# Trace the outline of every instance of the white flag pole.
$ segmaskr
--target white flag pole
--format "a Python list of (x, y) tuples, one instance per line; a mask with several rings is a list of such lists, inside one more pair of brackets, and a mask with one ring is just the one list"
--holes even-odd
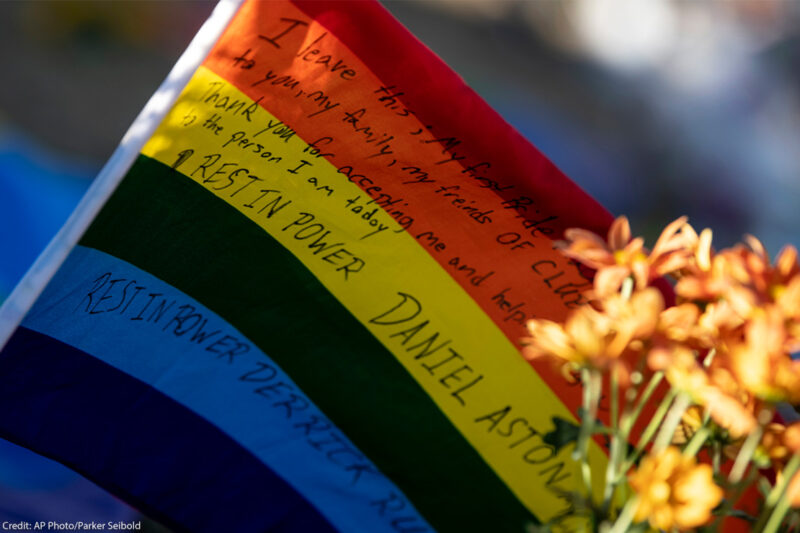
[(0, 308), (0, 350), (4, 346), (25, 315), (106, 202), (135, 160), (144, 144), (151, 136), (192, 76), (223, 32), (243, 0), (220, 0), (211, 14), (172, 69), (167, 77), (136, 118), (110, 158), (101, 170), (67, 221), (40, 255)]

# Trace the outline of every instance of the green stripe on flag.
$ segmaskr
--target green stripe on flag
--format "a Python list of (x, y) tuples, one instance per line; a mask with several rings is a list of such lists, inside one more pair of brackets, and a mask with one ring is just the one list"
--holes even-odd
[[(223, 317), (275, 360), (339, 428), (410, 498), (419, 510), (438, 531), (524, 531), (524, 523), (536, 521), (455, 428), (395, 358), (346, 310), (296, 258), (254, 223), (192, 181), (158, 162), (141, 155), (79, 244), (102, 250), (145, 270), (191, 296)], [(376, 502), (376, 512), (381, 512), (381, 504)]]

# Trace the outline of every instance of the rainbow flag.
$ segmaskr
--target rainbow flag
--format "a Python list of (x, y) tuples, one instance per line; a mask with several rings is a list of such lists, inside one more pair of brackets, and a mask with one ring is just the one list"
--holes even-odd
[[(67, 225), (0, 311), (0, 382), (2, 436), (70, 466), (156, 519), (178, 530), (316, 532), (524, 531), (525, 525), (567, 516), (570, 506), (560, 490), (578, 485), (577, 468), (552, 436), (559, 425), (575, 423), (581, 393), (547, 367), (532, 367), (517, 353), (525, 321), (532, 317), (563, 318), (569, 309), (582, 304), (589, 283), (576, 266), (554, 251), (552, 242), (569, 226), (605, 232), (611, 217), (485, 104), (464, 82), (375, 2), (223, 1), (135, 123)], [(602, 469), (605, 453), (593, 442), (589, 460)]]

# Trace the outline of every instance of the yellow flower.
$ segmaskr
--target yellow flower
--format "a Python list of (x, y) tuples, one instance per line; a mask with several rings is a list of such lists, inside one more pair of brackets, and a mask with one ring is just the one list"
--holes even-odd
[[(524, 356), (529, 360), (545, 357), (580, 367), (587, 366), (598, 368), (607, 368), (629, 350), (634, 350), (634, 342), (649, 338), (654, 332), (659, 314), (664, 305), (660, 292), (652, 287), (635, 293), (627, 300), (617, 294), (598, 303), (602, 311), (587, 305), (577, 309), (570, 314), (563, 326), (552, 321), (541, 319), (530, 320), (527, 325), (530, 336), (522, 339)], [(641, 350), (641, 341), (637, 349)]]
[(793, 318), (800, 318), (800, 275), (796, 275), (785, 284), (777, 286), (773, 289), (773, 295), (778, 306), (783, 312), (786, 317)]
[(702, 271), (706, 271), (710, 270), (711, 266), (712, 249), (711, 245), (712, 239), (712, 229), (706, 228), (701, 233), (695, 245), (694, 255), (693, 256), (694, 262), (693, 266)]
[(687, 342), (694, 336), (693, 331), (696, 327), (701, 314), (699, 307), (692, 303), (683, 303), (683, 304), (667, 308), (661, 314), (659, 322), (659, 330), (668, 340), (679, 342)]
[(788, 281), (800, 272), (800, 267), (797, 260), (797, 250), (791, 245), (784, 247), (775, 259), (774, 266), (770, 263), (770, 259), (762, 243), (755, 237), (748, 234), (745, 238), (750, 250), (739, 247), (739, 251), (743, 260), (747, 275), (743, 282), (749, 282), (758, 293), (762, 296), (762, 300), (771, 300), (775, 291), (786, 285)]
[(800, 351), (800, 274), (793, 277), (787, 284), (776, 287), (773, 293), (775, 300), (775, 304), (781, 311), (786, 320), (785, 324), (787, 336), (785, 349), (790, 353)]
[(650, 338), (653, 334), (657, 326), (659, 316), (665, 305), (661, 294), (656, 288), (647, 288), (632, 294), (627, 300), (619, 294), (614, 294), (599, 302), (603, 309), (603, 313), (607, 317), (616, 333), (612, 344), (609, 348), (614, 353), (620, 354), (633, 340)]
[[(738, 245), (713, 256), (709, 255), (702, 260), (703, 267), (699, 266), (702, 261), (696, 260), (691, 262), (676, 286), (676, 293), (684, 299), (713, 301), (719, 299), (725, 299), (742, 318), (748, 318), (758, 307), (766, 304), (777, 303), (781, 309), (785, 311), (788, 318), (800, 318), (800, 305), (797, 298), (800, 294), (800, 268), (797, 251), (794, 247), (788, 246), (781, 250), (773, 265), (761, 242), (754, 237), (749, 235), (745, 238), (747, 245)], [(697, 242), (703, 241), (702, 235)]]
[(705, 305), (704, 313), (699, 317), (697, 325), (693, 333), (696, 338), (701, 342), (703, 347), (715, 346), (723, 349), (728, 343), (741, 337), (741, 331), (744, 321), (733, 309), (729, 302), (722, 300)]
[(675, 430), (675, 432), (672, 436), (672, 443), (679, 446), (687, 443), (703, 424), (703, 408), (698, 405), (692, 405), (683, 414), (681, 418), (681, 422)]
[(760, 443), (756, 452), (755, 459), (761, 466), (770, 465), (780, 466), (784, 465), (790, 454), (790, 450), (786, 445), (785, 438), (786, 426), (779, 423), (770, 423), (765, 427)]
[(578, 228), (572, 228), (565, 231), (566, 242), (561, 243), (561, 251), (565, 255), (596, 270), (594, 286), (595, 295), (602, 298), (618, 291), (627, 277), (632, 276), (638, 289), (646, 287), (652, 280), (684, 267), (692, 253), (692, 247), (698, 240), (697, 235), (686, 222), (686, 217), (682, 217), (669, 224), (664, 230), (650, 252), (644, 248), (644, 240), (640, 237), (632, 238), (629, 223), (626, 217), (622, 216), (615, 220), (610, 229), (606, 240), (591, 232)]
[(746, 435), (755, 429), (757, 422), (755, 411), (756, 403), (752, 401), (745, 395), (735, 395), (727, 393), (715, 386), (710, 386), (704, 389), (699, 400), (716, 424), (729, 432), (731, 438), (737, 439)]
[(699, 406), (693, 405), (686, 410), (682, 416), (681, 421), (676, 429), (671, 442), (676, 445), (682, 445), (687, 443), (702, 425), (703, 419), (703, 409)]
[(608, 266), (613, 266), (619, 264), (631, 264), (637, 260), (645, 258), (642, 252), (644, 242), (641, 237), (632, 240), (629, 223), (626, 217), (622, 216), (616, 219), (609, 229), (607, 241), (595, 233), (579, 228), (570, 228), (565, 231), (566, 242), (562, 244), (562, 253), (596, 270)]
[(724, 355), (718, 355), (708, 370), (699, 364), (694, 351), (681, 344), (668, 344), (655, 347), (649, 352), (647, 360), (649, 367), (655, 371), (663, 371), (671, 386), (690, 395), (693, 401), (706, 410), (717, 425), (729, 432), (732, 438), (737, 438), (752, 431), (756, 427), (755, 404), (752, 398), (740, 385), (731, 372), (724, 367)]
[[(684, 303), (666, 309), (660, 314), (658, 330), (661, 335), (670, 341), (681, 343), (701, 352), (708, 349), (723, 346), (743, 323), (742, 319), (736, 315), (724, 300), (706, 305), (703, 311), (694, 303)], [(734, 338), (740, 337), (740, 333), (735, 333)]]
[[(659, 337), (653, 342), (655, 346), (648, 355), (648, 364), (652, 370), (664, 372), (671, 385), (689, 394), (695, 402), (705, 408), (716, 423), (729, 431), (731, 438), (738, 438), (750, 432), (755, 426), (757, 409), (763, 402), (772, 403), (782, 401), (800, 403), (800, 361), (792, 360), (788, 350), (790, 346), (782, 312), (774, 303), (754, 308), (749, 319), (743, 322), (732, 313), (724, 300), (707, 306), (702, 315), (694, 304), (688, 303), (662, 311), (658, 326)], [(696, 356), (713, 345), (716, 354), (709, 368), (702, 367)]]
[(532, 360), (542, 357), (579, 367), (591, 364), (604, 367), (610, 354), (605, 350), (611, 332), (608, 323), (601, 314), (585, 305), (571, 314), (564, 325), (543, 319), (533, 319), (526, 324), (530, 336), (522, 339), (523, 347), (522, 353), (526, 359)]
[(675, 289), (678, 295), (689, 300), (699, 300), (712, 301), (725, 295), (731, 291), (733, 287), (737, 286), (736, 279), (745, 277), (746, 275), (739, 257), (729, 249), (708, 258), (708, 263), (701, 268), (696, 265), (691, 265), (677, 283)]
[(697, 362), (695, 354), (692, 350), (680, 344), (672, 344), (656, 347), (649, 352), (647, 359), (648, 366), (654, 371), (663, 371), (671, 386), (689, 394), (696, 402), (708, 385), (708, 377), (705, 371)]
[(712, 481), (712, 468), (706, 464), (697, 464), (694, 457), (683, 456), (677, 448), (670, 446), (658, 455), (648, 455), (642, 461), (638, 469), (629, 478), (630, 485), (638, 496), (639, 501), (634, 518), (637, 522), (648, 521), (653, 528), (661, 530), (679, 529), (684, 530), (701, 526), (710, 519), (713, 508), (717, 506), (723, 497), (723, 491)]
[(800, 361), (792, 360), (787, 350), (788, 345), (782, 312), (774, 305), (757, 308), (745, 326), (744, 342), (734, 346), (731, 352), (731, 369), (739, 383), (747, 390), (759, 398), (770, 402), (787, 401), (791, 403), (800, 403)]
[(783, 443), (786, 448), (793, 453), (800, 454), (800, 422), (795, 422), (786, 428), (783, 434)]

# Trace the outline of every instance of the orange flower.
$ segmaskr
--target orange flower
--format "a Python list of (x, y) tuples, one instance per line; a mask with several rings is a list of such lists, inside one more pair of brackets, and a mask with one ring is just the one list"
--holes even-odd
[(680, 278), (675, 288), (677, 294), (685, 299), (713, 301), (729, 293), (737, 286), (736, 279), (745, 277), (741, 262), (737, 256), (728, 249), (720, 253), (708, 258), (707, 265), (704, 258), (702, 268), (696, 260)]
[(701, 233), (694, 246), (693, 263), (690, 265), (702, 271), (707, 271), (711, 269), (712, 248), (711, 244), (713, 235), (711, 229), (705, 228)]
[(633, 519), (638, 522), (648, 521), (653, 528), (661, 530), (679, 529), (684, 530), (697, 527), (705, 523), (710, 519), (713, 508), (717, 506), (723, 497), (723, 491), (712, 481), (712, 468), (706, 464), (697, 464), (694, 457), (683, 456), (677, 448), (670, 446), (658, 455), (648, 455), (642, 461), (638, 469), (629, 478), (629, 483), (640, 499)]
[(723, 347), (732, 336), (737, 338), (741, 335), (736, 331), (743, 324), (743, 320), (735, 314), (725, 300), (705, 305), (705, 310), (701, 312), (700, 308), (695, 303), (685, 303), (665, 309), (659, 318), (658, 332), (669, 341), (682, 343), (699, 351), (717, 347)]
[(650, 351), (647, 358), (648, 366), (654, 371), (663, 371), (671, 386), (689, 394), (696, 402), (708, 386), (708, 377), (704, 370), (697, 362), (695, 353), (687, 347), (680, 344), (672, 344), (667, 346), (658, 346)]
[(790, 503), (792, 507), (800, 507), (800, 472), (796, 472), (789, 484), (787, 488), (787, 495), (789, 499)]
[[(648, 356), (650, 369), (663, 371), (671, 385), (690, 394), (694, 401), (704, 407), (718, 425), (727, 430), (734, 439), (750, 432), (755, 426), (757, 408), (764, 402), (772, 403), (782, 401), (800, 403), (800, 361), (792, 360), (787, 350), (790, 346), (784, 325), (784, 317), (775, 304), (755, 308), (745, 323), (731, 314), (724, 301), (707, 306), (702, 316), (694, 304), (686, 303), (661, 313), (658, 329), (660, 336)], [(717, 353), (708, 369), (698, 362), (696, 353), (713, 345)]]
[(784, 446), (793, 453), (800, 454), (800, 422), (795, 422), (786, 428), (783, 434), (783, 442)]
[[(800, 422), (796, 422), (785, 428), (783, 435), (783, 444), (791, 453), (800, 454)], [(800, 507), (800, 472), (797, 472), (793, 477), (787, 489), (789, 499), (791, 503), (792, 507)]]
[(665, 306), (661, 293), (656, 288), (647, 288), (633, 294), (627, 299), (616, 293), (599, 302), (603, 309), (604, 314), (611, 322), (612, 326), (616, 333), (612, 347), (612, 351), (620, 353), (634, 340), (650, 338), (657, 327), (659, 315)]
[(793, 277), (787, 284), (776, 287), (773, 292), (775, 299), (775, 304), (781, 311), (786, 320), (785, 324), (787, 336), (785, 349), (789, 352), (795, 352), (800, 351), (800, 274)]
[(774, 296), (774, 292), (787, 284), (791, 278), (800, 273), (800, 267), (797, 260), (798, 256), (796, 249), (790, 245), (783, 248), (776, 258), (774, 266), (770, 264), (770, 259), (762, 243), (755, 237), (748, 235), (744, 237), (750, 250), (738, 246), (747, 275), (746, 279), (740, 281), (751, 284), (754, 290), (762, 296), (762, 301), (771, 300)]
[(663, 371), (671, 386), (689, 394), (694, 401), (707, 411), (717, 425), (727, 430), (734, 439), (751, 432), (756, 427), (755, 405), (750, 396), (744, 391), (731, 373), (720, 362), (721, 356), (716, 357), (710, 369), (706, 369), (698, 363), (695, 352), (681, 344), (659, 345), (648, 353), (648, 366), (655, 371)]
[(702, 342), (704, 347), (714, 345), (718, 348), (725, 348), (728, 343), (741, 337), (741, 328), (745, 321), (736, 313), (727, 301), (721, 300), (706, 305), (703, 313), (698, 320), (697, 326), (694, 332), (695, 337)]
[(692, 262), (676, 286), (676, 293), (683, 298), (694, 300), (699, 299), (713, 301), (721, 298), (725, 299), (740, 316), (746, 318), (759, 306), (776, 302), (788, 314), (785, 316), (800, 318), (800, 304), (797, 297), (800, 296), (800, 281), (795, 281), (800, 275), (800, 266), (797, 259), (797, 250), (791, 246), (785, 247), (776, 258), (773, 266), (761, 242), (754, 237), (749, 235), (745, 237), (747, 245), (739, 245), (708, 258), (707, 268), (700, 265), (701, 261)]
[(729, 432), (731, 438), (736, 439), (743, 437), (753, 431), (758, 423), (754, 413), (755, 403), (751, 401), (742, 401), (742, 397), (724, 393), (719, 387), (710, 386), (703, 390), (700, 401), (716, 424)]
[(591, 366), (598, 368), (608, 368), (611, 363), (618, 360), (628, 349), (641, 349), (641, 341), (638, 347), (632, 346), (635, 341), (650, 337), (655, 329), (659, 312), (663, 309), (663, 300), (658, 290), (651, 288), (633, 294), (628, 300), (616, 295), (600, 302), (602, 312), (588, 305), (577, 309), (568, 317), (564, 325), (542, 319), (532, 319), (526, 324), (531, 337), (523, 338), (523, 355), (530, 360), (542, 357), (548, 357), (580, 367)]
[(565, 231), (566, 242), (562, 244), (562, 253), (596, 270), (609, 266), (631, 264), (646, 257), (642, 252), (644, 242), (641, 237), (632, 240), (629, 223), (626, 217), (622, 216), (614, 221), (609, 229), (607, 242), (595, 233), (579, 228), (570, 228)]
[(686, 267), (692, 257), (697, 257), (694, 251), (703, 246), (705, 242), (710, 246), (710, 230), (704, 230), (700, 238), (687, 222), (688, 218), (683, 216), (668, 224), (662, 232), (648, 257), (651, 271), (651, 279), (675, 272)]
[(686, 222), (686, 217), (682, 217), (674, 221), (665, 228), (650, 253), (644, 247), (644, 240), (640, 237), (632, 238), (629, 223), (626, 217), (622, 216), (614, 221), (609, 230), (607, 240), (589, 231), (577, 228), (572, 228), (565, 231), (566, 241), (560, 245), (563, 254), (596, 270), (594, 288), (596, 296), (603, 297), (619, 291), (625, 278), (633, 276), (637, 288), (641, 289), (647, 286), (652, 280), (684, 267), (692, 252), (691, 247), (698, 239), (697, 235)]
[(800, 318), (800, 275), (796, 275), (790, 280), (786, 284), (775, 286), (772, 291), (776, 304), (783, 312), (786, 317), (797, 319)]
[(661, 314), (658, 329), (668, 340), (679, 342), (685, 342), (691, 339), (694, 335), (693, 330), (695, 329), (701, 314), (699, 307), (692, 303), (685, 303), (680, 305), (675, 306), (665, 309)]
[(672, 444), (678, 445), (682, 445), (687, 443), (702, 425), (703, 421), (703, 411), (701, 407), (696, 405), (691, 405), (684, 413), (671, 441)]
[(772, 402), (787, 401), (791, 403), (800, 403), (800, 361), (793, 361), (787, 351), (787, 338), (782, 314), (776, 306), (768, 306), (754, 311), (754, 315), (745, 326), (745, 340), (731, 350), (731, 369), (741, 386), (761, 399)]
[(760, 445), (757, 450), (755, 459), (761, 466), (772, 465), (779, 465), (783, 465), (791, 453), (785, 442), (786, 425), (778, 423), (770, 423), (764, 429)]

